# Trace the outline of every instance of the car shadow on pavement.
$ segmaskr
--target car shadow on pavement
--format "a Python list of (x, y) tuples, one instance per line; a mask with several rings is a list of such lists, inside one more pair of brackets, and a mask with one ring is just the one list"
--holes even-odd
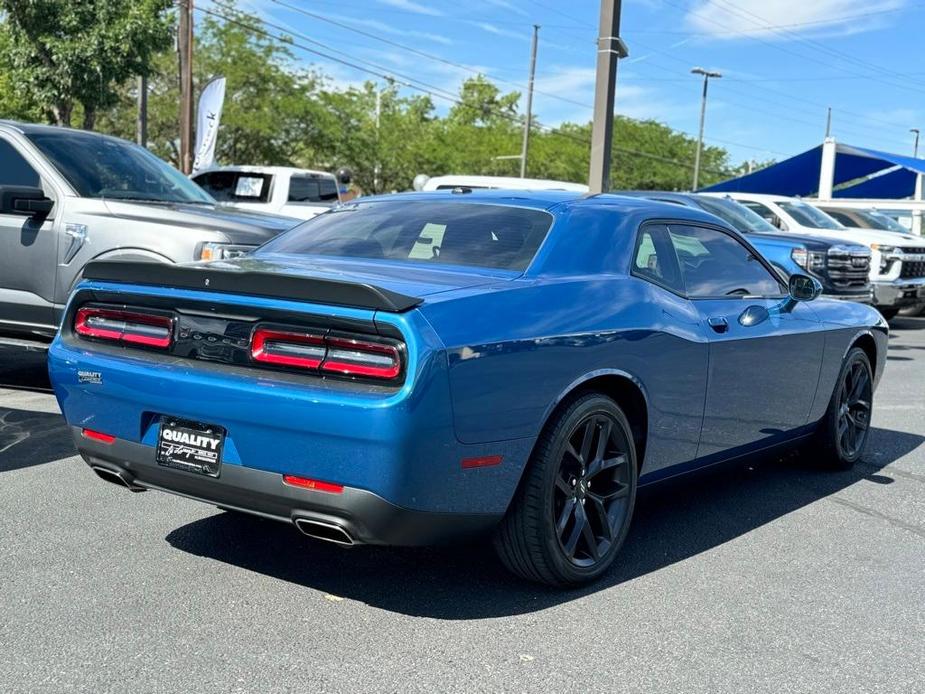
[(61, 414), (8, 408), (0, 406), (0, 473), (56, 461), (68, 457), (76, 455), (76, 451)]
[(495, 557), (488, 540), (468, 545), (420, 549), (365, 547), (344, 549), (301, 536), (295, 529), (274, 521), (233, 513), (220, 513), (171, 531), (165, 539), (176, 548), (330, 594), (402, 614), (443, 619), (472, 619), (530, 613), (613, 587), (684, 560), (743, 535), (782, 516), (860, 482), (888, 484), (894, 480), (880, 470), (923, 444), (924, 436), (874, 428), (869, 450), (877, 452), (851, 471), (834, 473), (813, 469), (806, 456), (790, 455), (782, 459), (727, 466), (640, 491), (631, 532), (613, 569), (594, 585), (572, 590), (556, 590), (523, 582), (508, 574)]

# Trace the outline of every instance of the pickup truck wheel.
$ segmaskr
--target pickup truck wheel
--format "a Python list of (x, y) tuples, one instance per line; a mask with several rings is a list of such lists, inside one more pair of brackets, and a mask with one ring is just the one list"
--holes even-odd
[(872, 370), (867, 355), (862, 349), (855, 347), (849, 352), (844, 361), (828, 408), (817, 433), (816, 450), (820, 466), (834, 470), (849, 470), (863, 454), (869, 437), (872, 410), (873, 384)]
[(636, 454), (630, 426), (624, 414), (613, 400), (599, 394), (588, 394), (577, 398), (562, 408), (547, 425), (539, 439), (515, 498), (495, 535), (495, 547), (506, 568), (524, 579), (556, 586), (576, 585), (593, 580), (606, 571), (613, 562), (628, 532), (635, 499), (637, 480)]

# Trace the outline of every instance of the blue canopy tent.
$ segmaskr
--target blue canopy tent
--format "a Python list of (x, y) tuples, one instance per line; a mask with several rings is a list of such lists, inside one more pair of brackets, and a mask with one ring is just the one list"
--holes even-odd
[(753, 173), (716, 184), (701, 190), (715, 192), (747, 192), (809, 197), (819, 194), (826, 147), (834, 147), (834, 164), (831, 184), (832, 196), (839, 198), (867, 198), (900, 199), (914, 196), (917, 174), (925, 174), (925, 160), (864, 148), (842, 144), (829, 140), (825, 144)]

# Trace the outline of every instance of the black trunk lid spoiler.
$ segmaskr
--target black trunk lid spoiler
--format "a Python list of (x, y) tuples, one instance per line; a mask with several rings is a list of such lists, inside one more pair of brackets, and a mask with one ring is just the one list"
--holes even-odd
[(422, 303), (424, 299), (409, 296), (368, 284), (258, 271), (220, 269), (206, 265), (198, 266), (171, 265), (154, 262), (124, 261), (94, 261), (87, 264), (83, 272), (84, 279), (133, 284), (190, 289), (302, 301), (400, 313), (409, 310)]

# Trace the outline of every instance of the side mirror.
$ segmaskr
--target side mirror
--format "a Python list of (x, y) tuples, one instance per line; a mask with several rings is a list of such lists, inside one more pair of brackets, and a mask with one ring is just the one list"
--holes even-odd
[(10, 186), (0, 186), (0, 214), (14, 214), (32, 217), (45, 217), (52, 211), (54, 204), (52, 200), (46, 197), (43, 190), (37, 187), (17, 186)]
[(811, 301), (819, 297), (823, 288), (820, 282), (814, 278), (804, 274), (797, 273), (790, 276), (788, 286), (790, 299), (797, 302)]

